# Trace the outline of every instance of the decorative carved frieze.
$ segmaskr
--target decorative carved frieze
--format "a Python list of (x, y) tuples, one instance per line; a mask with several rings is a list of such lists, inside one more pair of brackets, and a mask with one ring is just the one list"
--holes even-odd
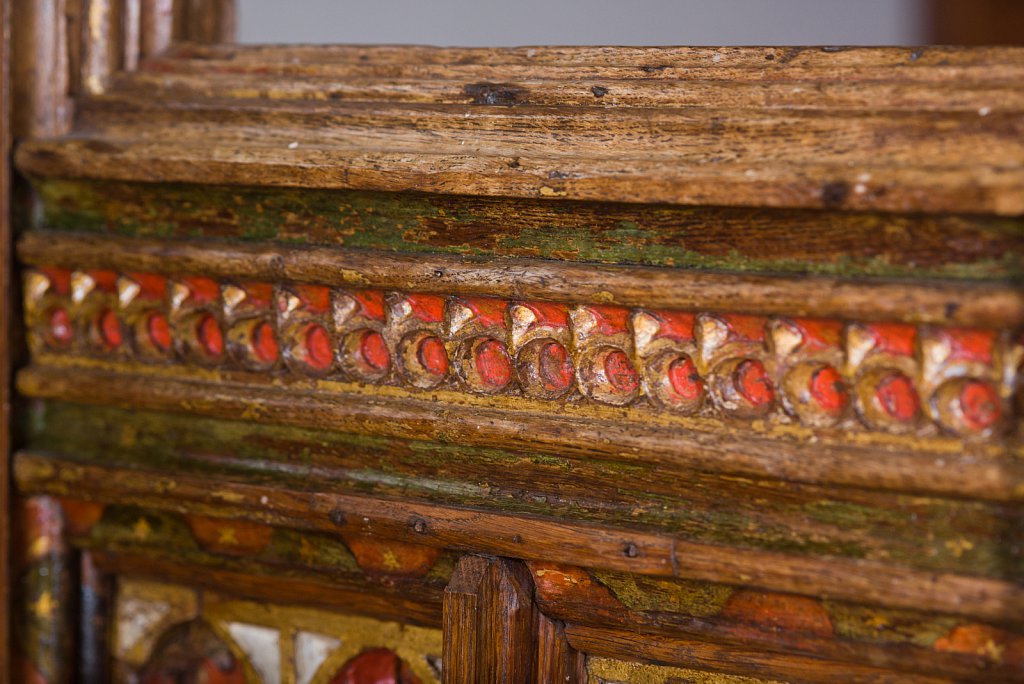
[(634, 308), (586, 303), (558, 303), (330, 287), (321, 285), (241, 281), (194, 276), (170, 278), (150, 273), (40, 267), (25, 273), (26, 313), (32, 350), (78, 356), (344, 380), (425, 390), (443, 387), (481, 395), (524, 396), (556, 402), (590, 401), (613, 406), (643, 406), (658, 412), (799, 423), (816, 429), (836, 426), (894, 433), (945, 433), (985, 439), (1007, 428), (1024, 348), (1021, 340), (993, 330), (890, 323), (847, 322), (831, 319)]

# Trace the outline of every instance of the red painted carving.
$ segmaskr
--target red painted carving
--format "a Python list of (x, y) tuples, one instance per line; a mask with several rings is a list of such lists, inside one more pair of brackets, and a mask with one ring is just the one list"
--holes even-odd
[(417, 350), (417, 357), (423, 369), (431, 375), (440, 378), (447, 374), (449, 363), (447, 353), (443, 343), (437, 336), (429, 336), (422, 339), (419, 343)]
[(171, 627), (159, 640), (148, 663), (144, 666), (138, 677), (139, 684), (246, 684), (244, 668), (227, 647), (206, 624), (199, 620)]
[(512, 379), (512, 364), (504, 345), (499, 341), (492, 339), (487, 339), (476, 345), (474, 354), (475, 368), (482, 383), (487, 387), (495, 390), (504, 388)]
[(173, 343), (173, 338), (170, 324), (166, 316), (161, 313), (151, 313), (147, 318), (147, 328), (148, 338), (150, 342), (154, 347), (162, 352), (166, 352), (170, 350)]
[(1014, 667), (1024, 667), (1024, 637), (990, 626), (970, 623), (955, 626), (950, 632), (935, 641), (934, 650), (942, 652), (970, 654), (983, 657), (993, 662), (1004, 664)]
[(604, 369), (608, 381), (615, 390), (628, 394), (636, 391), (639, 386), (639, 377), (629, 360), (628, 356), (622, 350), (613, 350), (604, 357)]
[(764, 331), (766, 319), (760, 316), (739, 315), (735, 314), (728, 314), (721, 317), (728, 326), (731, 334), (734, 338), (749, 341), (760, 341), (764, 339)]
[(325, 370), (331, 366), (333, 359), (333, 353), (331, 341), (329, 335), (324, 327), (315, 323), (309, 325), (306, 329), (304, 337), (304, 361), (312, 368), (316, 370)]
[(438, 323), (443, 320), (445, 304), (445, 298), (441, 296), (420, 294), (406, 296), (406, 300), (411, 308), (411, 315), (415, 318), (423, 322), (432, 323)]
[(110, 310), (104, 310), (100, 315), (98, 321), (98, 327), (101, 341), (106, 348), (110, 349), (115, 349), (121, 346), (124, 338), (121, 322), (116, 313)]
[(668, 378), (672, 389), (679, 398), (685, 400), (694, 400), (700, 397), (704, 390), (704, 384), (698, 373), (695, 365), (690, 358), (683, 356), (671, 362), (668, 372)]
[(70, 535), (81, 536), (87, 535), (102, 517), (106, 504), (70, 499), (61, 499), (60, 503), (65, 513), (65, 524)]
[(564, 392), (570, 388), (575, 378), (575, 371), (568, 351), (563, 344), (553, 341), (543, 341), (537, 353), (537, 367), (544, 389), (551, 392)]
[(915, 326), (903, 324), (879, 324), (865, 326), (874, 336), (876, 347), (879, 351), (899, 356), (913, 356), (917, 333)]
[(828, 413), (836, 415), (842, 412), (848, 404), (849, 398), (849, 392), (838, 371), (833, 366), (823, 366), (813, 372), (810, 382), (810, 392), (819, 408)]
[(49, 337), (55, 346), (66, 346), (72, 342), (74, 335), (71, 319), (66, 309), (61, 307), (58, 307), (51, 310), (49, 316)]
[(594, 316), (595, 326), (593, 332), (597, 334), (606, 335), (612, 335), (626, 331), (628, 318), (630, 313), (628, 309), (617, 307), (603, 307), (587, 307), (590, 314)]
[(997, 423), (1001, 416), (1001, 401), (996, 391), (990, 384), (976, 380), (969, 380), (963, 385), (958, 397), (959, 405), (965, 422), (973, 429), (977, 431), (985, 430)]
[(379, 371), (383, 371), (387, 369), (390, 363), (390, 354), (383, 336), (379, 332), (372, 330), (368, 330), (362, 333), (360, 343), (360, 352), (362, 360), (369, 366), (374, 369)]
[(420, 679), (414, 675), (407, 664), (403, 661), (391, 650), (384, 648), (377, 648), (368, 650), (349, 660), (332, 680), (330, 684), (420, 684)]
[(1003, 339), (992, 330), (918, 328), (898, 323), (843, 324), (833, 320), (647, 310), (434, 295), (335, 290), (320, 285), (219, 284), (209, 278), (191, 277), (169, 284), (164, 277), (150, 274), (40, 268), (26, 273), (26, 305), (33, 348), (92, 354), (113, 351), (151, 361), (181, 360), (202, 365), (233, 363), (249, 371), (271, 371), (283, 361), (293, 373), (430, 389), (443, 386), (483, 394), (508, 393), (549, 400), (579, 397), (614, 406), (645, 405), (685, 415), (713, 413), (750, 418), (785, 412), (811, 427), (851, 426), (856, 419), (871, 429), (893, 432), (935, 431), (925, 419), (948, 433), (974, 438), (988, 436), (1007, 425), (1014, 380), (998, 363), (1021, 354), (1019, 341)]
[(991, 363), (993, 359), (993, 352), (996, 340), (996, 332), (988, 330), (949, 329), (941, 331), (942, 338), (946, 340), (950, 347), (950, 353), (949, 360), (974, 361), (985, 364)]
[(806, 352), (811, 352), (838, 347), (843, 327), (839, 321), (801, 318), (793, 318), (786, 322), (792, 324), (801, 336), (802, 340), (800, 350)]
[(133, 272), (126, 274), (126, 277), (138, 285), (140, 289), (137, 298), (148, 301), (161, 301), (166, 295), (167, 280), (164, 276), (155, 274)]
[(216, 318), (211, 314), (206, 313), (200, 316), (196, 323), (195, 333), (197, 341), (204, 352), (209, 356), (215, 358), (219, 357), (223, 354), (224, 348), (224, 341), (220, 326)]
[(759, 407), (770, 404), (774, 399), (775, 391), (772, 383), (762, 362), (751, 360), (744, 360), (739, 364), (734, 372), (734, 381), (739, 392), (751, 405)]
[(305, 310), (315, 314), (321, 314), (325, 313), (329, 310), (330, 302), (330, 289), (322, 286), (299, 285), (289, 288), (301, 302), (301, 307)]
[(567, 328), (569, 325), (569, 318), (568, 309), (565, 305), (539, 302), (520, 304), (529, 308), (536, 318), (534, 325), (539, 326), (547, 326), (559, 328)]
[(274, 361), (278, 358), (280, 352), (273, 326), (268, 322), (259, 322), (253, 329), (251, 345), (252, 345), (253, 352), (258, 359), (266, 363), (270, 363)]
[[(759, 631), (766, 630), (779, 631), (824, 637), (832, 637), (834, 632), (832, 621), (821, 601), (811, 598), (786, 594), (763, 592), (745, 589), (734, 592), (726, 603), (721, 615), (734, 621), (740, 625), (752, 627)], [(733, 631), (748, 633), (745, 629), (740, 628)]]
[(44, 267), (36, 269), (49, 280), (49, 286), (55, 295), (63, 297), (67, 296), (70, 292), (71, 269), (53, 267)]
[(187, 277), (180, 282), (188, 288), (188, 296), (189, 302), (197, 306), (208, 305), (214, 304), (219, 300), (220, 294), (220, 288), (218, 283), (211, 279), (203, 277)]
[(671, 339), (683, 342), (690, 342), (695, 339), (694, 330), (695, 314), (688, 312), (677, 312), (657, 311), (652, 314), (660, 323), (659, 330), (654, 337), (662, 339)]
[(912, 382), (906, 375), (894, 371), (882, 378), (876, 388), (875, 395), (881, 407), (892, 419), (902, 422), (910, 422), (916, 418), (920, 409), (920, 401)]

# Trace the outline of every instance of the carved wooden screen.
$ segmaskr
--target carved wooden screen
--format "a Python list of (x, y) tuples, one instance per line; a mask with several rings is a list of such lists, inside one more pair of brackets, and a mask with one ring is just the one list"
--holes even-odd
[(230, 7), (194, 1), (16, 0), (17, 169), (25, 180), (17, 250), (29, 361), (18, 372), (20, 447), (13, 464), (19, 507), (15, 681), (421, 682), (882, 681), (1021, 680), (1024, 674), (1019, 383), (1024, 356), (1021, 246), (1024, 233), (1024, 50), (1005, 48), (563, 48), (266, 47), (228, 45)]

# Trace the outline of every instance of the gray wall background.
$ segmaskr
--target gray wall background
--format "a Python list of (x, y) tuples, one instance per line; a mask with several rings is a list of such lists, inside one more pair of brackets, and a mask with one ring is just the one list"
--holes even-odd
[(651, 45), (912, 44), (924, 42), (923, 0), (477, 0), (253, 0), (238, 0), (240, 41), (248, 43), (400, 43), (473, 46), (553, 45)]

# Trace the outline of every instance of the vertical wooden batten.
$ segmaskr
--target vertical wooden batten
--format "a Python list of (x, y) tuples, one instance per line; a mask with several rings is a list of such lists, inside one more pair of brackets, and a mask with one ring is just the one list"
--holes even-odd
[(470, 684), (474, 682), (505, 682), (510, 683), (528, 681), (531, 675), (536, 643), (536, 620), (532, 578), (524, 564), (506, 559), (477, 556), (464, 556), (459, 562), (444, 595), (444, 680), (446, 684)]
[(13, 3), (11, 24), (19, 29), (11, 35), (12, 53), (13, 111), (12, 133), (18, 137), (45, 137), (63, 134), (70, 124), (73, 106), (69, 97), (70, 87), (69, 47), (65, 0), (39, 0), (33, 2), (19, 1)]

